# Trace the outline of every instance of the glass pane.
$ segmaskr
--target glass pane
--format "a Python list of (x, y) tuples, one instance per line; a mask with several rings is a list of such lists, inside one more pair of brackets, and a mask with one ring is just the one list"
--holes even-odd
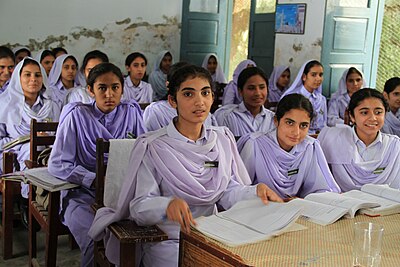
[(256, 0), (256, 6), (255, 13), (274, 13), (275, 11), (276, 0)]
[(220, 0), (190, 0), (189, 11), (190, 12), (213, 13), (218, 13), (219, 1)]
[(344, 7), (361, 7), (368, 8), (369, 6), (369, 0), (337, 0), (338, 2), (337, 6)]

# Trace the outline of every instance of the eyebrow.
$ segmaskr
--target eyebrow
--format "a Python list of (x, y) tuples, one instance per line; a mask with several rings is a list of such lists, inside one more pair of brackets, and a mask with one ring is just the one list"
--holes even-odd
[[(368, 107), (364, 107), (359, 109), (361, 110), (359, 111), (364, 110), (369, 110), (373, 108)], [(383, 108), (381, 107), (377, 107), (372, 109), (374, 109), (374, 110), (378, 109), (383, 110)]]
[[(190, 87), (186, 87), (182, 89), (180, 90), (182, 91), (194, 91), (197, 89)], [(210, 86), (206, 86), (200, 89), (203, 90), (211, 89), (211, 87)]]
[[(105, 83), (100, 83), (96, 85), (100, 86), (107, 86), (107, 84)], [(120, 85), (120, 83), (112, 83), (111, 86)]]
[[(296, 122), (296, 121), (290, 118), (285, 118), (286, 121), (292, 122)], [(303, 123), (309, 124), (311, 123), (306, 121), (304, 122), (299, 122), (299, 124), (305, 124)]]

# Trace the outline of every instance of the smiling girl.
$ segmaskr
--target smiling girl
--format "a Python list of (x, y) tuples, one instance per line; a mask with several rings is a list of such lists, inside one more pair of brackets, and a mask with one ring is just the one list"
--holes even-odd
[(394, 188), (400, 188), (400, 145), (400, 140), (397, 136), (381, 133), (380, 130), (384, 124), (385, 114), (388, 110), (388, 105), (382, 94), (374, 89), (366, 88), (358, 91), (352, 95), (349, 106), (350, 119), (354, 126), (340, 125), (331, 128), (327, 127), (323, 129), (318, 137), (321, 143), (322, 148), (336, 180), (339, 185), (344, 192), (354, 189), (360, 189), (361, 186), (368, 183), (381, 184), (388, 184)]
[[(217, 212), (217, 204), (228, 210), (234, 203), (240, 200), (259, 197), (265, 204), (268, 200), (277, 201), (283, 201), (264, 184), (249, 186), (250, 179), (237, 151), (235, 140), (232, 135), (226, 128), (209, 126), (204, 125), (213, 101), (212, 80), (207, 70), (193, 65), (188, 65), (177, 70), (169, 81), (168, 99), (172, 106), (177, 109), (177, 116), (168, 126), (142, 136), (137, 139), (133, 149), (129, 172), (131, 178), (127, 179), (119, 198), (119, 209), (103, 208), (97, 213), (95, 222), (89, 234), (96, 240), (103, 237), (105, 229), (109, 223), (128, 217), (135, 220), (139, 225), (151, 225), (156, 224), (168, 234), (169, 239), (159, 243), (147, 243), (142, 245), (143, 253), (141, 266), (178, 266), (179, 238), (180, 230), (190, 232), (190, 224), (196, 224), (194, 217), (212, 215)], [(107, 255), (118, 257), (119, 253), (114, 245), (107, 247)]]
[(261, 182), (266, 184), (281, 197), (293, 196), (304, 197), (310, 193), (319, 192), (340, 192), (339, 188), (334, 180), (320, 146), (318, 141), (307, 135), (313, 116), (313, 109), (309, 100), (302, 95), (298, 94), (291, 94), (282, 98), (278, 104), (274, 120), (276, 127), (277, 128), (267, 133), (254, 133), (243, 136), (238, 143), (238, 147), (242, 158), (248, 171), (253, 183)]
[(61, 115), (54, 145), (50, 157), (48, 167), (49, 173), (63, 180), (80, 185), (80, 187), (66, 191), (62, 194), (61, 220), (70, 230), (81, 250), (81, 266), (93, 266), (93, 242), (87, 235), (89, 228), (92, 223), (94, 216), (91, 206), (94, 202), (95, 191), (94, 187), (96, 159), (96, 138), (102, 138), (106, 140), (127, 138), (131, 135), (139, 136), (145, 132), (142, 119), (141, 109), (136, 102), (120, 102), (123, 91), (123, 77), (119, 68), (110, 63), (101, 63), (93, 68), (90, 72), (87, 81), (88, 88), (94, 96), (95, 101), (88, 104), (77, 102), (66, 105)]
[(298, 93), (303, 95), (311, 101), (314, 111), (314, 119), (311, 124), (309, 128), (309, 134), (316, 134), (326, 125), (327, 121), (327, 107), (326, 98), (322, 94), (323, 70), (323, 66), (318, 60), (312, 60), (307, 62), (301, 67), (295, 80), (287, 91), (283, 95), (283, 96), (294, 93)]

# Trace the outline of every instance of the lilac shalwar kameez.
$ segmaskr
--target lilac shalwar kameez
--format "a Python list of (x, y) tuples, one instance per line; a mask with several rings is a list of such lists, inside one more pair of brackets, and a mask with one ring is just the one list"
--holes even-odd
[(69, 228), (80, 248), (81, 252), (81, 266), (93, 266), (93, 241), (87, 234), (94, 217), (94, 213), (91, 206), (94, 202), (95, 191), (93, 187), (93, 182), (95, 178), (96, 152), (96, 138), (103, 138), (104, 140), (127, 138), (130, 133), (137, 136), (143, 134), (145, 130), (143, 125), (141, 109), (136, 102), (130, 101), (128, 102), (121, 102), (114, 110), (107, 114), (99, 110), (95, 102), (88, 104), (83, 104), (78, 102), (69, 104), (65, 106), (61, 115), (59, 127), (56, 136), (56, 140), (49, 161), (49, 172), (53, 175), (66, 181), (80, 185), (81, 187), (69, 190), (63, 191), (61, 198), (61, 213), (62, 222)]
[[(349, 69), (346, 69), (343, 74), (339, 82), (337, 92), (333, 93), (329, 101), (328, 113), (327, 118), (327, 126), (334, 126), (337, 124), (344, 124), (344, 117), (345, 111), (350, 101), (350, 97), (347, 90), (346, 79)], [(366, 81), (363, 77), (363, 85), (366, 85)]]
[[(50, 99), (51, 91), (47, 85), (47, 77), (44, 69), (40, 66), (41, 73), (43, 78), (43, 87), (38, 96), (34, 104), (30, 106), (25, 102), (25, 98), (20, 80), (20, 73), (25, 59), (18, 63), (11, 77), (8, 90), (0, 96), (0, 162), (3, 162), (3, 145), (8, 142), (21, 136), (29, 135), (31, 119), (35, 119), (38, 121), (58, 121), (60, 113), (59, 106)], [(30, 158), (30, 142), (17, 145), (8, 150), (17, 154), (17, 158), (20, 166), (20, 170), (26, 169), (24, 161)], [(29, 189), (28, 185), (23, 184), (21, 192), (24, 197), (27, 198)], [(2, 163), (0, 169), (0, 173), (2, 173)]]
[(277, 139), (277, 129), (264, 133), (259, 132), (245, 135), (238, 142), (238, 149), (245, 165), (254, 184), (260, 183), (265, 183), (282, 198), (286, 198), (289, 196), (297, 196), (302, 198), (311, 193), (322, 192), (341, 192), (331, 173), (319, 143), (316, 139), (308, 136), (299, 144), (295, 146), (288, 152), (281, 148)]
[(358, 137), (354, 129), (347, 125), (340, 124), (335, 127), (325, 127), (318, 136), (322, 149), (331, 168), (334, 177), (343, 192), (355, 189), (360, 189), (362, 185), (369, 183), (378, 184), (387, 184), (393, 188), (400, 189), (400, 139), (396, 136), (379, 132), (374, 142), (367, 147)]
[(163, 50), (158, 56), (154, 65), (153, 71), (150, 73), (149, 78), (149, 83), (150, 83), (153, 90), (153, 94), (152, 101), (157, 101), (163, 99), (167, 94), (167, 88), (166, 84), (167, 74), (166, 74), (161, 70), (160, 65), (164, 56), (168, 53), (173, 54), (169, 51), (167, 50)]
[(235, 136), (242, 136), (248, 133), (260, 131), (263, 132), (267, 132), (274, 128), (275, 128), (274, 121), (274, 113), (261, 105), (261, 111), (255, 117), (249, 112), (242, 101), (240, 104), (233, 104), (220, 107), (214, 114), (217, 121), (218, 125), (223, 126), (227, 126)]
[(284, 92), (281, 98), (282, 98), (286, 95), (296, 93), (301, 94), (308, 98), (312, 104), (314, 111), (314, 117), (311, 123), (309, 130), (309, 134), (314, 134), (320, 131), (324, 127), (326, 126), (327, 122), (327, 105), (325, 96), (322, 95), (322, 84), (315, 90), (311, 94), (303, 85), (302, 77), (305, 67), (309, 61), (306, 61), (300, 69), (294, 81), (287, 91)]
[(3, 86), (0, 87), (0, 95), (5, 92), (8, 86), (9, 86), (10, 80), (6, 81), (3, 85)]
[(127, 76), (124, 82), (124, 86), (123, 99), (133, 99), (139, 103), (152, 103), (153, 93), (152, 85), (144, 81), (140, 81), (139, 85), (137, 86), (134, 85), (130, 77), (131, 76)]
[(208, 62), (209, 58), (212, 56), (214, 56), (216, 60), (217, 64), (217, 66), (216, 70), (214, 74), (211, 74), (213, 82), (215, 83), (219, 83), (226, 84), (227, 82), (224, 72), (217, 56), (215, 53), (208, 53), (204, 58), (202, 63), (202, 67), (207, 70)]
[(248, 65), (256, 66), (256, 63), (253, 61), (248, 59), (240, 62), (235, 69), (233, 75), (233, 79), (228, 83), (224, 89), (223, 97), (222, 101), (222, 105), (233, 104), (238, 104), (242, 102), (242, 98), (239, 93), (237, 85), (239, 75), (244, 69), (248, 67)]
[(385, 114), (385, 120), (384, 125), (381, 130), (384, 133), (392, 134), (396, 135), (400, 137), (400, 108), (395, 114), (390, 111)]
[[(194, 217), (211, 215), (217, 212), (216, 203), (228, 210), (237, 201), (256, 197), (256, 186), (247, 186), (251, 182), (238, 153), (235, 141), (231, 133), (224, 127), (203, 126), (200, 138), (195, 142), (179, 134), (172, 121), (168, 126), (140, 137), (136, 141), (131, 154), (129, 174), (133, 177), (126, 179), (119, 198), (118, 205), (119, 209), (103, 208), (97, 212), (96, 217), (89, 234), (96, 240), (106, 237), (106, 256), (114, 262), (118, 262), (118, 249), (115, 245), (115, 238), (104, 232), (108, 224), (123, 218), (131, 218), (141, 225), (151, 225), (156, 224), (169, 235), (169, 240), (158, 243), (146, 243), (142, 245), (142, 256), (141, 263), (145, 266), (152, 266), (175, 267), (178, 263), (179, 239), (180, 224), (166, 219), (166, 210), (172, 198), (182, 198), (187, 202)], [(218, 166), (210, 167), (205, 166), (206, 162), (218, 162)]]
[(70, 103), (79, 102), (86, 104), (92, 103), (94, 101), (94, 97), (90, 95), (88, 90), (86, 87), (80, 86), (78, 86), (71, 89), (69, 89), (64, 99), (64, 103), (63, 106)]
[[(169, 104), (167, 100), (159, 100), (161, 101), (154, 102), (147, 106), (143, 114), (143, 118), (145, 126), (148, 131), (154, 131), (168, 125), (175, 116), (176, 118), (177, 114), (176, 109)], [(213, 114), (209, 113), (209, 114), (205, 122), (205, 126), (218, 126), (217, 122)]]
[(282, 95), (289, 87), (287, 87), (282, 90), (277, 86), (277, 83), (279, 79), (284, 72), (289, 69), (289, 66), (275, 66), (271, 74), (269, 79), (268, 90), (268, 101), (271, 102), (279, 102), (280, 99)]
[[(66, 89), (63, 84), (61, 78), (62, 67), (64, 63), (65, 60), (69, 57), (73, 57), (73, 56), (69, 54), (65, 54), (56, 58), (56, 59), (49, 74), (49, 85), (52, 89), (53, 93), (53, 100), (57, 102), (61, 109), (65, 103), (65, 98), (68, 93), (69, 89)], [(74, 80), (74, 87), (78, 87), (80, 85), (79, 82), (78, 75), (79, 71), (77, 71), (77, 73)], [(76, 66), (77, 68), (78, 69), (78, 66)]]

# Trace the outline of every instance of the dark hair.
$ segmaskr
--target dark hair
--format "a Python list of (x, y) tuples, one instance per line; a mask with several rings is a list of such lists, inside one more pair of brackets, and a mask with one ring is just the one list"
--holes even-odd
[(318, 61), (316, 60), (312, 60), (308, 62), (305, 66), (303, 72), (303, 74), (307, 75), (312, 67), (317, 66), (321, 66), (323, 69), (323, 65)]
[(85, 55), (85, 56), (83, 60), (82, 65), (80, 69), (82, 73), (84, 73), (87, 63), (88, 65), (89, 60), (94, 59), (99, 59), (103, 62), (101, 63), (108, 62), (109, 62), (109, 60), (108, 56), (104, 53), (98, 50), (94, 50), (89, 52)]
[(40, 60), (40, 62), (46, 57), (50, 55), (54, 57), (55, 57), (53, 53), (51, 52), (53, 51), (48, 50), (44, 50), (41, 55)]
[(237, 84), (239, 92), (240, 91), (242, 91), (244, 86), (248, 79), (252, 77), (252, 76), (259, 75), (264, 79), (267, 85), (267, 91), (268, 89), (268, 79), (266, 75), (262, 69), (258, 67), (250, 67), (246, 68), (239, 74)]
[(53, 48), (52, 51), (55, 57), (57, 54), (57, 53), (62, 52), (66, 54), (68, 54), (67, 50), (65, 48), (61, 47), (55, 47), (57, 48)]
[(64, 60), (62, 64), (64, 64), (64, 62), (68, 59), (72, 59), (78, 68), (79, 65), (77, 59), (72, 55), (68, 55), (70, 56), (67, 56)]
[(346, 76), (346, 80), (347, 80), (349, 75), (354, 73), (359, 75), (359, 76), (363, 77), (362, 73), (357, 69), (354, 67), (350, 67), (348, 71)]
[(400, 86), (400, 78), (398, 77), (393, 77), (389, 79), (385, 82), (384, 88), (384, 92), (386, 92), (388, 94), (392, 92), (398, 86)]
[(148, 64), (147, 59), (144, 55), (145, 54), (143, 54), (139, 52), (135, 52), (130, 54), (126, 57), (125, 64), (125, 66), (130, 66), (135, 59), (139, 57), (143, 59), (144, 60), (146, 65)]
[(190, 64), (186, 64), (181, 67), (174, 70), (168, 81), (169, 82), (168, 87), (168, 95), (172, 96), (173, 99), (176, 100), (177, 91), (179, 87), (182, 83), (190, 78), (192, 78), (192, 79), (197, 77), (202, 78), (208, 81), (210, 85), (211, 89), (213, 87), (212, 78), (208, 71), (201, 67), (194, 65)]
[(313, 119), (314, 115), (314, 110), (312, 105), (309, 99), (304, 96), (300, 94), (289, 94), (285, 96), (278, 102), (276, 111), (275, 116), (278, 122), (279, 122), (284, 115), (288, 112), (293, 109), (298, 109), (303, 110), (308, 113), (309, 117), (310, 117), (310, 121)]
[(207, 61), (208, 64), (208, 61), (212, 58), (214, 58), (217, 63), (218, 63), (217, 59), (215, 55), (210, 55)]
[(9, 47), (4, 46), (0, 46), (0, 59), (3, 58), (11, 58), (15, 63), (15, 56), (11, 49), (7, 48)]
[(167, 100), (168, 98), (169, 82), (171, 78), (175, 71), (182, 67), (187, 65), (191, 65), (191, 64), (185, 61), (180, 61), (176, 63), (175, 63), (172, 65), (171, 66), (168, 73), (167, 74), (166, 83), (167, 81), (168, 87), (166, 84), (167, 88), (167, 92), (165, 96), (160, 99), (161, 100)]
[(116, 66), (113, 64), (108, 62), (104, 62), (97, 65), (90, 71), (87, 80), (87, 86), (91, 86), (90, 87), (92, 91), (95, 82), (98, 77), (104, 74), (108, 73), (112, 73), (116, 75), (119, 79), (122, 87), (122, 92), (123, 90), (124, 82), (124, 78), (122, 73), (120, 69)]
[(348, 106), (349, 114), (354, 117), (354, 109), (364, 100), (370, 98), (375, 98), (380, 99), (382, 103), (386, 112), (390, 111), (389, 110), (389, 106), (382, 93), (381, 93), (375, 89), (371, 88), (364, 88), (359, 90), (352, 95)]
[(21, 52), (27, 52), (29, 57), (31, 57), (31, 51), (29, 49), (25, 48), (20, 48), (22, 49), (17, 49), (19, 50), (15, 51), (14, 55), (15, 53), (15, 57)]
[(19, 74), (21, 75), (23, 68), (28, 65), (37, 65), (41, 71), (41, 69), (39, 63), (35, 60), (34, 60), (31, 58), (25, 58), (23, 62), (23, 64), (20, 70), (20, 73)]

